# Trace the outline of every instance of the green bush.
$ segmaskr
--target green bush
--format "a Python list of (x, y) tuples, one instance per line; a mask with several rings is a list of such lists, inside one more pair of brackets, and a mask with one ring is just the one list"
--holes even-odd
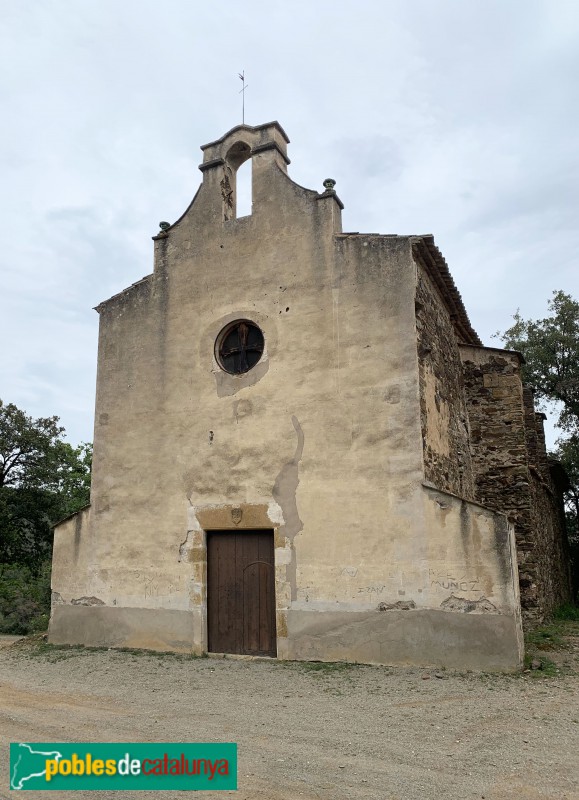
[(39, 571), (33, 571), (27, 565), (17, 564), (0, 564), (0, 633), (9, 634), (25, 634), (46, 630), (49, 618), (51, 593), (50, 586), (50, 572), (51, 564), (48, 559), (42, 563)]
[(557, 609), (553, 614), (554, 619), (559, 620), (566, 620), (579, 621), (579, 606), (574, 605), (570, 604), (566, 604)]

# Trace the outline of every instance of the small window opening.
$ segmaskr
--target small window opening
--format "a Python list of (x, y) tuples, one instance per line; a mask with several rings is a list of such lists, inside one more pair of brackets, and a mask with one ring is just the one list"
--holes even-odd
[(237, 171), (236, 178), (236, 193), (237, 205), (236, 214), (237, 218), (252, 215), (252, 161), (250, 157), (248, 160), (241, 164)]

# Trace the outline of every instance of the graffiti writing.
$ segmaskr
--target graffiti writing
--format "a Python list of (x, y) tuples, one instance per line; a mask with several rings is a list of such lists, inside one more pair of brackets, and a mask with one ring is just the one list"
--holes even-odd
[(444, 581), (433, 581), (431, 583), (431, 587), (437, 586), (445, 590), (458, 590), (463, 592), (476, 591), (480, 591), (479, 580), (457, 581), (450, 580)]
[(139, 577), (142, 582), (144, 595), (145, 598), (176, 593), (180, 591), (181, 576), (177, 576), (173, 579), (167, 580), (166, 576), (161, 573), (155, 573), (145, 574), (141, 573)]
[(344, 575), (351, 577), (355, 577), (357, 575), (358, 569), (354, 567), (350, 566), (346, 567), (345, 567), (341, 570), (341, 574)]
[(451, 590), (456, 590), (464, 592), (469, 592), (480, 591), (480, 580), (478, 576), (473, 577), (465, 574), (458, 577), (454, 573), (444, 570), (437, 570), (429, 569), (430, 587), (438, 587), (446, 591)]

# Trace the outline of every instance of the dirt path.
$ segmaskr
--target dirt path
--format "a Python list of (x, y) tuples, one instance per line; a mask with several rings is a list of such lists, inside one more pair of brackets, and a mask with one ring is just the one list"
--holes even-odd
[[(0, 649), (0, 727), (3, 747), (0, 762), (0, 799), (17, 795), (8, 791), (7, 742), (17, 741), (237, 741), (239, 750), (239, 790), (235, 792), (205, 792), (201, 796), (211, 798), (235, 797), (240, 800), (342, 800), (349, 797), (364, 800), (539, 800), (579, 800), (579, 651), (567, 656), (560, 675), (549, 679), (533, 673), (515, 677), (449, 673), (430, 670), (291, 664), (278, 662), (201, 659), (110, 651), (57, 650), (25, 640)], [(159, 795), (152, 792), (100, 792), (97, 800), (124, 796), (142, 800)], [(183, 799), (183, 792), (161, 792), (162, 800)], [(75, 792), (72, 797), (93, 798), (90, 792)], [(26, 797), (46, 797), (42, 792), (27, 792)]]

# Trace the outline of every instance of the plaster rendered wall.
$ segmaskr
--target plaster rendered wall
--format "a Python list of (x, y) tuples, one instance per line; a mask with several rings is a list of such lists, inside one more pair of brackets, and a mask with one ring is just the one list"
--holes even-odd
[[(397, 569), (390, 571), (388, 557), (382, 563), (382, 582), (358, 589), (367, 603), (345, 610), (328, 608), (326, 613), (315, 615), (296, 608), (288, 615), (289, 657), (299, 659), (344, 660), (383, 664), (432, 664), (465, 669), (498, 670), (516, 669), (522, 663), (523, 645), (513, 530), (505, 516), (424, 484), (420, 499), (420, 514), (425, 536), (409, 538), (408, 545), (415, 550), (396, 564)], [(393, 595), (389, 586), (394, 576), (404, 588)]]
[[(54, 553), (52, 568), (52, 576), (53, 586), (65, 586), (70, 593), (67, 601), (76, 605), (88, 605), (90, 598), (85, 594), (86, 582), (86, 576), (91, 561), (90, 530), (91, 508), (89, 506), (63, 521), (55, 529), (53, 549)], [(52, 603), (58, 605), (66, 602), (57, 590), (52, 592)]]
[[(365, 605), (356, 581), (345, 572), (337, 585), (335, 564), (362, 569), (368, 586), (382, 576), (375, 563), (386, 538), (393, 539), (411, 527), (422, 475), (413, 308), (415, 275), (407, 239), (339, 237), (339, 207), (334, 196), (321, 197), (290, 182), (274, 152), (253, 156), (254, 212), (248, 217), (223, 221), (220, 167), (209, 170), (193, 205), (166, 237), (156, 239), (155, 274), (102, 305), (95, 426), (90, 559), (85, 578), (85, 594), (99, 598), (108, 608), (171, 609), (193, 618), (188, 642), (200, 651), (206, 648), (204, 530), (234, 525), (228, 511), (225, 522), (219, 514), (224, 507), (245, 510), (241, 524), (276, 529), (278, 633), (284, 633), (284, 614), (292, 603), (312, 608)], [(222, 327), (236, 318), (250, 318), (262, 328), (267, 346), (261, 364), (243, 377), (225, 375), (214, 362), (214, 342)], [(62, 570), (56, 582), (66, 605), (72, 603), (73, 585)], [(151, 645), (145, 633), (135, 632), (130, 644)]]
[[(71, 522), (57, 529), (54, 588), (61, 600), (52, 607), (51, 640), (205, 652), (206, 648), (206, 530), (267, 528), (274, 529), (278, 656), (282, 658), (344, 658), (392, 663), (483, 663), (484, 641), (493, 641), (492, 669), (518, 666), (516, 600), (505, 593), (503, 567), (510, 543), (486, 520), (481, 540), (453, 499), (443, 514), (423, 486), (423, 457), (414, 307), (417, 275), (409, 238), (341, 234), (339, 202), (331, 191), (319, 194), (296, 185), (286, 176), (282, 142), (263, 151), (253, 132), (235, 134), (253, 148), (253, 215), (232, 219), (228, 190), (233, 178), (217, 156), (236, 139), (208, 148), (202, 187), (184, 216), (155, 242), (155, 273), (99, 307), (101, 318), (90, 527), (81, 531), (84, 560), (72, 570), (73, 527)], [(252, 319), (264, 332), (265, 350), (259, 365), (241, 377), (225, 374), (215, 362), (214, 343), (223, 326), (238, 318)], [(370, 620), (369, 642), (377, 634), (396, 643), (393, 651), (369, 649), (353, 630), (337, 632), (343, 615), (354, 622), (358, 615)], [(462, 591), (462, 574), (478, 562), (469, 542), (480, 541), (489, 558), (481, 584)], [(442, 605), (454, 593), (434, 580), (444, 569), (451, 570), (465, 602), (458, 611)], [(92, 606), (74, 605), (81, 595), (97, 599)], [(447, 641), (436, 632), (442, 626), (453, 633)]]

